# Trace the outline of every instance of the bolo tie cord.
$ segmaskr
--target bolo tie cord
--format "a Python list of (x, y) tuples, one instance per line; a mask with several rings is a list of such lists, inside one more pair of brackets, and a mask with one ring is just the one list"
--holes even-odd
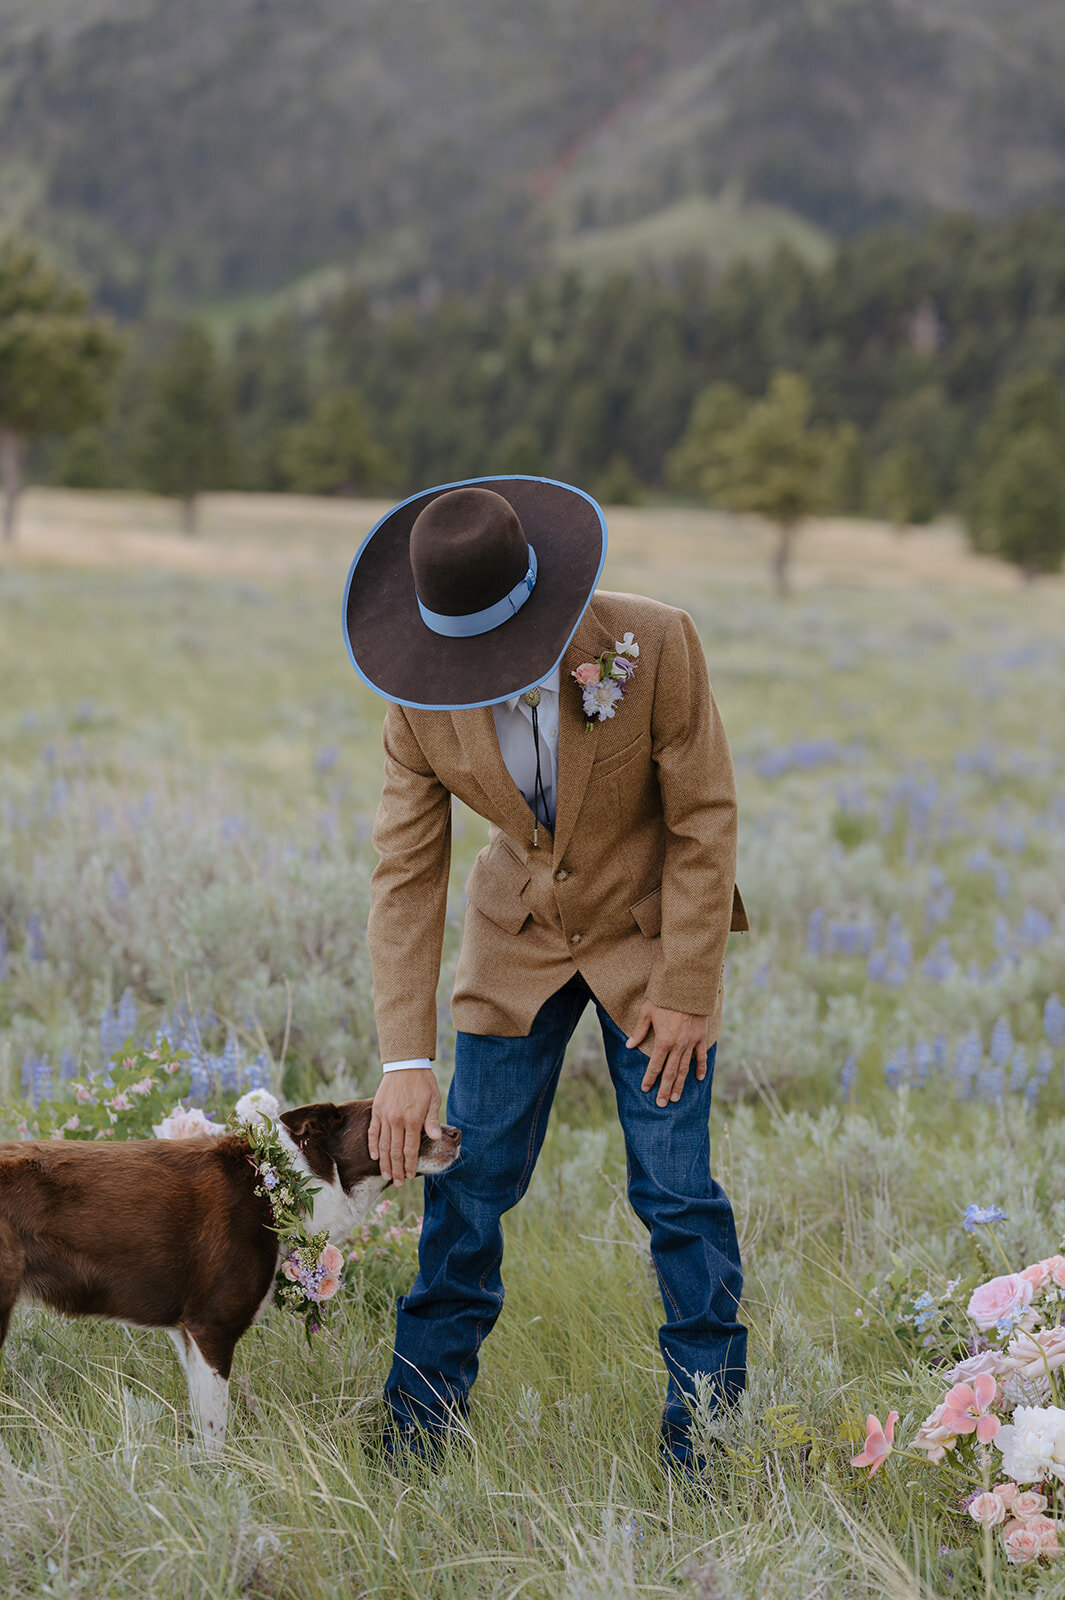
[(521, 696), (531, 710), (536, 762), (534, 789), (534, 822), (533, 845), (538, 848), (539, 808), (541, 799), (543, 804), (543, 817), (545, 828), (549, 823), (549, 816), (547, 799), (542, 777), (538, 720), (538, 706), (541, 698), (539, 690), (534, 688)]

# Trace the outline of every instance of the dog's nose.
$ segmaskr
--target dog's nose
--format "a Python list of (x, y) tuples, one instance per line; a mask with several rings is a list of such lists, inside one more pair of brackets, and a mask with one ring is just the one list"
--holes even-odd
[(461, 1144), (462, 1135), (460, 1130), (454, 1127), (442, 1124), (441, 1129), (442, 1137), (449, 1142), (453, 1142), (457, 1147)]

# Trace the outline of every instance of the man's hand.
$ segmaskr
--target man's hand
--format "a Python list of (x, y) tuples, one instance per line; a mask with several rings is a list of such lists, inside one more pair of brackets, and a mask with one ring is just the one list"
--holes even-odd
[(656, 1104), (661, 1107), (679, 1100), (690, 1068), (693, 1052), (696, 1060), (696, 1076), (698, 1081), (705, 1079), (707, 1068), (706, 1034), (708, 1018), (659, 1007), (645, 1001), (641, 1009), (635, 1031), (626, 1041), (626, 1047), (632, 1049), (638, 1047), (651, 1028), (654, 1033), (653, 1050), (640, 1088), (646, 1092), (660, 1079)]
[(406, 1179), (416, 1177), (422, 1130), (434, 1139), (442, 1137), (438, 1113), (442, 1097), (432, 1069), (407, 1068), (384, 1074), (374, 1099), (368, 1138), (369, 1153), (372, 1159), (379, 1160), (382, 1174), (400, 1188)]

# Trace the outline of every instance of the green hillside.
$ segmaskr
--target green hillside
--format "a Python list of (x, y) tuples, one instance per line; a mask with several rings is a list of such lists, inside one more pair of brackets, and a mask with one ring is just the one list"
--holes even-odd
[[(358, 0), (181, 0), (0, 0), (0, 224), (28, 226), (83, 271), (118, 309), (259, 295), (336, 263), (371, 288), (416, 290), (423, 296), (564, 261), (618, 265), (684, 252), (727, 259), (780, 237), (846, 235), (872, 223), (958, 209), (992, 214), (1065, 197), (1065, 6), (1056, 0), (825, 0)], [(724, 215), (721, 194), (747, 196)]]

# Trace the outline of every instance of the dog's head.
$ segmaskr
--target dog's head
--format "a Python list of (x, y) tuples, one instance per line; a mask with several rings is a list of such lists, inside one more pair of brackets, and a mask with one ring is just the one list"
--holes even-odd
[[(363, 1180), (380, 1175), (380, 1163), (369, 1155), (368, 1138), (372, 1109), (372, 1100), (356, 1100), (340, 1104), (328, 1103), (309, 1104), (283, 1113), (280, 1120), (306, 1160), (313, 1175), (327, 1184), (336, 1180), (349, 1195)], [(417, 1170), (419, 1174), (435, 1174), (447, 1170), (458, 1157), (461, 1140), (460, 1130), (442, 1125), (441, 1137), (435, 1140), (422, 1133)]]

